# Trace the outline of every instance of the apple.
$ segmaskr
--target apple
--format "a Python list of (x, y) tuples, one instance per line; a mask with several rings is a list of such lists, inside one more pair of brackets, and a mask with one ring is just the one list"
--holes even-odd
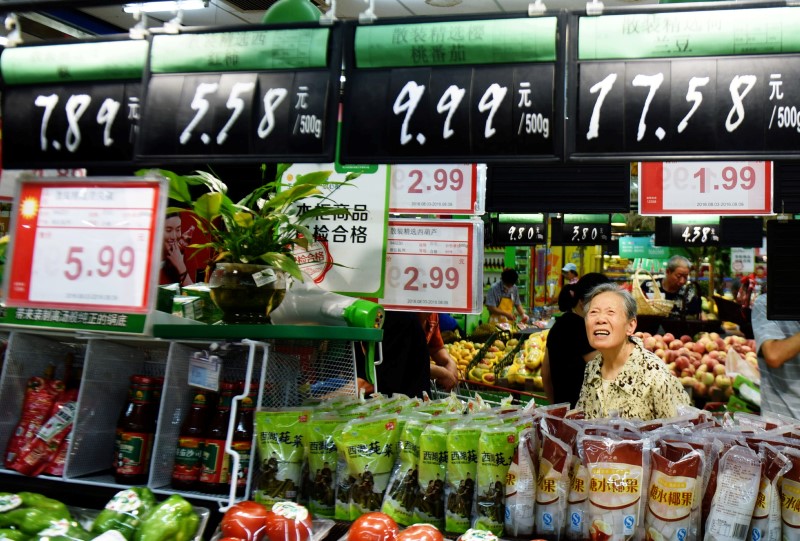
[(692, 337), (688, 335), (683, 335), (679, 338), (683, 343), (687, 343), (692, 341)]
[(707, 386), (704, 382), (697, 381), (694, 386), (694, 392), (695, 396), (701, 397), (705, 397), (707, 394)]
[(656, 341), (654, 337), (650, 336), (643, 339), (643, 341), (644, 347), (650, 351), (655, 351)]
[(656, 349), (655, 351), (654, 349), (654, 354), (661, 358), (663, 360), (665, 360), (666, 356), (665, 351), (664, 349)]
[(715, 332), (712, 332), (708, 334), (708, 335), (710, 339), (715, 341), (720, 338), (720, 336), (719, 334)]
[(681, 376), (680, 378), (681, 384), (685, 386), (686, 387), (694, 387), (696, 381), (693, 377), (689, 376)]
[(673, 340), (669, 342), (669, 349), (678, 351), (677, 350), (683, 347), (683, 343), (679, 340)]
[(676, 339), (675, 338), (673, 334), (668, 332), (663, 335), (663, 340), (665, 343), (669, 343)]
[(723, 389), (727, 388), (731, 386), (731, 378), (723, 374), (721, 374), (716, 376), (714, 383), (719, 388)]
[(712, 385), (713, 384), (715, 380), (715, 376), (711, 373), (706, 372), (702, 374), (702, 379), (701, 381), (708, 386)]
[(702, 358), (702, 354), (694, 351), (690, 351), (689, 353), (689, 357), (694, 360), (700, 362)]
[(707, 352), (711, 352), (716, 350), (719, 349), (717, 343), (713, 341), (707, 341), (709, 342), (705, 343), (705, 348)]
[(695, 342), (692, 347), (692, 350), (696, 352), (701, 354), (706, 353), (706, 346), (705, 348), (706, 343), (704, 342)]
[(682, 371), (688, 369), (689, 365), (688, 359), (684, 357), (678, 357), (674, 362), (676, 369)]
[(725, 365), (721, 363), (718, 363), (713, 369), (713, 373), (717, 376), (725, 375), (726, 372)]

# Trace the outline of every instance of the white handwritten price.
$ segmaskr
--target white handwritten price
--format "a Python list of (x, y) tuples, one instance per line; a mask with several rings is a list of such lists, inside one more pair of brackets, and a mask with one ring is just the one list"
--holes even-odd
[(507, 229), (507, 236), (509, 241), (521, 241), (525, 240), (530, 241), (543, 240), (543, 226), (541, 225), (530, 226), (522, 225), (510, 225)]
[(686, 226), (681, 234), (681, 236), (687, 244), (705, 244), (713, 242), (719, 242), (719, 238), (714, 227), (710, 226)]
[(417, 212), (451, 214), (456, 213), (472, 213), (474, 209), (477, 177), (476, 168), (471, 165), (392, 165), (391, 173), (390, 212)]
[(742, 213), (764, 208), (768, 184), (768, 170), (764, 162), (668, 162), (663, 164), (663, 200), (664, 210), (709, 211), (720, 213)]
[[(40, 148), (44, 153), (50, 149), (60, 150), (64, 148), (72, 154), (79, 149), (82, 139), (80, 123), (83, 116), (91, 105), (92, 97), (87, 94), (70, 95), (64, 106), (67, 123), (67, 129), (63, 139), (50, 137), (50, 121), (60, 100), (58, 94), (40, 95), (35, 98), (34, 105), (42, 109), (42, 113), (40, 125)], [(102, 145), (109, 148), (114, 143), (111, 132), (121, 106), (120, 102), (107, 97), (102, 103), (94, 119), (97, 125), (103, 128)]]
[(599, 241), (603, 241), (607, 240), (607, 234), (602, 227), (574, 225), (570, 225), (570, 241), (574, 242)]

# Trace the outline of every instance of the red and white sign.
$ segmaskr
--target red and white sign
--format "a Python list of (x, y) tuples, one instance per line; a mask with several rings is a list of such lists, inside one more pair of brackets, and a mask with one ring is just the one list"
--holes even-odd
[(484, 168), (477, 165), (423, 165), (391, 165), (390, 212), (401, 214), (477, 214), (483, 211)]
[(147, 312), (154, 282), (153, 254), (157, 235), (161, 226), (156, 222), (163, 190), (158, 182), (137, 180), (125, 181), (82, 180), (68, 180), (22, 181), (15, 210), (16, 214), (12, 236), (13, 245), (6, 302), (9, 306), (124, 311), (138, 313)]
[(475, 246), (482, 246), (482, 223), (476, 221), (402, 220), (389, 220), (384, 297), (378, 301), (387, 309), (414, 310), (433, 312), (478, 313), (483, 298), (476, 290), (479, 273), (475, 256)]
[(772, 215), (772, 162), (755, 161), (723, 162), (703, 162), (648, 162), (639, 164), (639, 214), (647, 215), (711, 214), (716, 215)]

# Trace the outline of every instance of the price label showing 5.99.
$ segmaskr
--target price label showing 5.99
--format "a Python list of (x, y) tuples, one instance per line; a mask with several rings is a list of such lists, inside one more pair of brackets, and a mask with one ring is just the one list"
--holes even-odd
[(465, 214), (472, 214), (479, 210), (476, 198), (479, 182), (479, 169), (477, 165), (391, 165), (390, 212), (397, 213)]
[(7, 301), (10, 306), (84, 308), (146, 313), (151, 289), (157, 211), (160, 198), (160, 184), (141, 181), (103, 183), (85, 180), (81, 182), (57, 181), (29, 181), (21, 185), (13, 237), (14, 241)]
[(380, 301), (386, 308), (440, 312), (452, 312), (469, 313), (476, 311), (475, 302), (482, 301), (473, 289), (478, 280), (473, 248), (482, 232), (482, 224), (470, 221), (419, 221), (389, 220), (384, 296)]
[(772, 213), (772, 175), (771, 162), (757, 162), (739, 161), (735, 162), (661, 162), (641, 163), (639, 169), (640, 175), (639, 206), (642, 215), (693, 214), (734, 215), (738, 214), (755, 215)]

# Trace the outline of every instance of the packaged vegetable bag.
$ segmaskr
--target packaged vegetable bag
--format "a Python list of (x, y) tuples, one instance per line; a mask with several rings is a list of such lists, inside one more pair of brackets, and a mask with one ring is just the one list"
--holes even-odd
[(507, 477), (505, 500), (505, 533), (515, 537), (528, 536), (533, 533), (536, 489), (536, 468), (528, 450), (530, 440), (535, 437), (531, 426), (518, 433), (518, 442)]
[(499, 536), (503, 533), (505, 518), (505, 489), (506, 479), (517, 444), (516, 428), (508, 425), (497, 425), (483, 428), (478, 443), (477, 487), (472, 528), (487, 530)]
[(609, 437), (595, 436), (584, 436), (579, 442), (583, 450), (589, 477), (589, 504), (587, 508), (587, 519), (590, 538), (594, 541), (626, 541), (632, 539), (643, 539), (643, 525), (645, 485), (648, 478), (649, 440), (615, 440)]
[(661, 450), (657, 449), (651, 452), (651, 475), (647, 490), (647, 505), (644, 524), (646, 538), (655, 541), (692, 541), (698, 539), (699, 531), (699, 515), (692, 512), (698, 508), (698, 479), (702, 479), (703, 457), (699, 451), (687, 447), (685, 453), (673, 460), (662, 455)]
[(278, 410), (269, 410), (255, 412), (256, 440), (260, 465), (260, 472), (254, 492), (254, 500), (270, 508), (275, 503), (281, 501), (297, 501), (302, 481), (302, 470), (305, 458), (308, 420), (311, 411), (304, 408), (285, 408)]
[(734, 445), (719, 460), (716, 487), (711, 503), (710, 510), (706, 518), (704, 541), (745, 541), (749, 532), (749, 526), (758, 496), (762, 470), (760, 457), (748, 446)]
[(552, 434), (543, 431), (542, 437), (536, 491), (536, 504), (535, 529), (537, 533), (555, 540), (563, 539), (570, 486), (569, 474), (572, 463), (572, 448)]
[(773, 540), (777, 541), (781, 539), (782, 526), (781, 521), (781, 486), (784, 475), (792, 468), (791, 460), (774, 447), (763, 442), (760, 446), (760, 452), (764, 465), (760, 483), (759, 492), (750, 525), (749, 539), (769, 541)]
[(446, 508), (445, 512), (446, 532), (463, 533), (470, 529), (477, 474), (478, 456), (478, 443), (481, 431), (480, 427), (475, 425), (471, 419), (453, 427), (447, 434), (447, 446), (448, 458), (445, 488)]
[(781, 451), (791, 461), (791, 469), (785, 473), (781, 487), (781, 511), (783, 524), (782, 533), (782, 541), (796, 541), (800, 540), (800, 452), (796, 449), (788, 447), (784, 447)]
[(422, 432), (419, 439), (418, 491), (414, 513), (414, 522), (422, 522), (431, 524), (440, 530), (445, 528), (445, 495), (444, 490), (447, 467), (447, 427), (435, 424), (429, 424)]
[(307, 444), (308, 474), (310, 485), (308, 506), (313, 516), (328, 518), (335, 518), (335, 479), (338, 456), (336, 445), (334, 441), (335, 429), (343, 422), (340, 417), (327, 413), (313, 412), (310, 416), (307, 428)]
[(398, 457), (380, 510), (394, 519), (398, 524), (407, 526), (413, 523), (414, 508), (418, 491), (419, 439), (425, 427), (424, 417), (419, 416), (406, 419), (398, 441)]
[(384, 496), (395, 461), (395, 452), (399, 436), (397, 415), (388, 415), (364, 419), (356, 419), (346, 422), (336, 440), (337, 447), (344, 455), (349, 475), (353, 479), (349, 497), (350, 520), (354, 520), (363, 514), (372, 511), (380, 511)]

